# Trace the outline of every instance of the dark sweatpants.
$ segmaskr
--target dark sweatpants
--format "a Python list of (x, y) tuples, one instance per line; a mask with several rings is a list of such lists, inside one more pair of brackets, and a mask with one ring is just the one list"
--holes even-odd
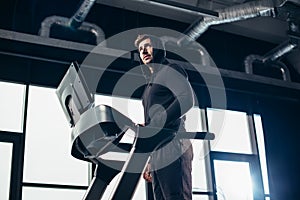
[(192, 146), (190, 140), (180, 140), (174, 139), (169, 143), (165, 146), (154, 152), (151, 158), (152, 178), (152, 182), (155, 200), (192, 200), (192, 179), (191, 175), (193, 154)]

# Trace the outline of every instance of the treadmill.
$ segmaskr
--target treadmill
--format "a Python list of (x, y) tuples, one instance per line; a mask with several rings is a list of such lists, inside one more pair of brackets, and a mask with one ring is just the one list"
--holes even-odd
[[(88, 86), (77, 62), (72, 62), (58, 87), (56, 93), (64, 113), (72, 128), (71, 137), (71, 145), (72, 143), (71, 155), (78, 159), (89, 162), (94, 163), (96, 166), (92, 180), (82, 200), (100, 200), (112, 179), (121, 172), (123, 172), (115, 190), (112, 196), (112, 200), (130, 200), (134, 194), (137, 185), (151, 154), (163, 140), (171, 140), (173, 136), (167, 137), (154, 127), (141, 127), (137, 125), (130, 119), (112, 107), (102, 104), (95, 106), (94, 98), (94, 94), (90, 92)], [(178, 132), (175, 137), (182, 139), (191, 139), (214, 140), (214, 134), (207, 132)], [(127, 160), (106, 160), (103, 155), (110, 152), (128, 154)], [(134, 140), (132, 144), (124, 143), (120, 142), (122, 138), (130, 128), (134, 133)]]

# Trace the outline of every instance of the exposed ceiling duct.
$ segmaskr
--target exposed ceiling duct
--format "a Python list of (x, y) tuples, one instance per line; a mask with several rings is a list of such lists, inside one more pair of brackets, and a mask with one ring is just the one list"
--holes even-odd
[(263, 56), (255, 55), (250, 55), (246, 57), (244, 62), (245, 68), (245, 72), (249, 74), (253, 74), (253, 64), (256, 62), (266, 65), (270, 65), (269, 66), (278, 68), (281, 72), (282, 76), (282, 79), (287, 81), (291, 81), (289, 70), (288, 68), (283, 62), (279, 61), (280, 58), (290, 52), (295, 48), (297, 47), (297, 42), (294, 40), (290, 40), (288, 41), (283, 43)]
[(73, 16), (69, 21), (70, 26), (74, 28), (76, 28), (80, 27), (83, 22), (88, 14), (92, 6), (94, 5), (95, 1), (96, 0), (85, 0), (81, 5), (74, 15)]
[(102, 29), (96, 25), (91, 23), (85, 22), (84, 21), (90, 10), (94, 4), (96, 0), (84, 0), (81, 5), (75, 13), (70, 19), (65, 17), (57, 16), (52, 16), (45, 18), (41, 24), (41, 27), (39, 32), (39, 36), (50, 37), (51, 28), (55, 27), (59, 27), (58, 31), (60, 35), (64, 36), (64, 39), (67, 39), (76, 38), (72, 40), (77, 40), (83, 38), (85, 43), (86, 38), (93, 38), (88, 41), (96, 41), (88, 43), (100, 44), (102, 41), (105, 46), (105, 35)]
[[(278, 17), (284, 20), (288, 21), (289, 27), (287, 34), (289, 37), (288, 41), (283, 42), (275, 48), (263, 56), (255, 55), (250, 55), (245, 58), (244, 62), (245, 68), (245, 72), (249, 74), (253, 74), (253, 64), (256, 63), (262, 64), (267, 66), (272, 67), (278, 68), (281, 72), (283, 80), (291, 81), (289, 70), (285, 63), (280, 60), (283, 56), (286, 56), (291, 65), (299, 72), (300, 67), (299, 62), (299, 50), (296, 48), (299, 47), (300, 39), (300, 28), (299, 30), (300, 22), (300, 14), (297, 8), (298, 8), (294, 1), (287, 1), (289, 2), (278, 8), (277, 8), (276, 12)], [(297, 59), (294, 59), (291, 63), (290, 61), (292, 56), (287, 55), (292, 53), (297, 51), (296, 55)], [(295, 58), (295, 53), (293, 54)]]
[[(255, 55), (251, 55), (247, 56), (244, 62), (245, 66), (245, 72), (249, 74), (253, 74), (253, 63), (258, 62), (269, 67), (278, 68), (282, 75), (282, 80), (291, 81), (289, 70), (287, 66), (279, 59), (298, 47), (300, 38), (299, 30), (300, 18), (298, 12), (294, 7), (298, 5), (299, 7), (299, 2), (295, 0), (263, 0), (261, 1), (253, 1), (233, 6), (218, 10), (219, 14), (219, 18), (214, 18), (206, 16), (198, 19), (185, 31), (185, 35), (178, 40), (178, 45), (182, 46), (186, 46), (190, 44), (194, 41), (211, 26), (221, 24), (235, 22), (257, 17), (276, 17), (288, 22), (289, 25), (287, 35), (290, 38), (285, 42), (281, 43), (278, 47), (272, 50), (263, 56)], [(300, 62), (293, 62), (292, 65), (298, 72), (300, 67), (300, 66), (296, 64)]]
[(290, 73), (288, 67), (282, 62), (278, 60), (275, 61), (263, 62), (264, 56), (254, 55), (251, 55), (247, 56), (244, 62), (245, 64), (245, 72), (248, 74), (254, 74), (253, 69), (254, 64), (262, 64), (267, 66), (268, 67), (273, 68), (277, 68), (281, 73), (282, 79), (286, 81), (291, 81)]
[(271, 0), (264, 0), (262, 1), (253, 1), (238, 5), (218, 10), (219, 14), (219, 18), (206, 17), (202, 17), (195, 21), (185, 32), (186, 36), (179, 39), (178, 44), (181, 45), (185, 45), (195, 40), (211, 26), (221, 24), (234, 22), (248, 19), (263, 16), (270, 16), (275, 17), (274, 8), (274, 2)]
[[(212, 12), (217, 13), (225, 9), (241, 5), (248, 4), (251, 0), (167, 0), (169, 1), (161, 0), (97, 0), (96, 3), (104, 5), (132, 11), (138, 13), (150, 15), (173, 20), (187, 24), (191, 24), (200, 17), (212, 17), (217, 19), (218, 15), (209, 16), (207, 13)], [(235, 22), (220, 24), (217, 26), (211, 26), (211, 29), (213, 29), (252, 38), (277, 44), (288, 39), (286, 35), (287, 24), (285, 20), (272, 17), (253, 17), (252, 19), (246, 20), (240, 20)], [(271, 5), (270, 7), (279, 6), (282, 0), (272, 0), (274, 1), (269, 1)], [(181, 9), (175, 6), (177, 2), (182, 8), (184, 4), (193, 9)], [(169, 2), (173, 2), (173, 6), (166, 6)], [(264, 0), (260, 0), (260, 2), (265, 2)], [(297, 0), (288, 0), (291, 1), (299, 1)], [(155, 1), (158, 1), (162, 3), (153, 2)], [(190, 10), (198, 10), (198, 12)], [(204, 12), (200, 12), (201, 9)]]
[(296, 40), (295, 42), (291, 41), (286, 41), (288, 42), (283, 43), (276, 48), (271, 51), (264, 56), (262, 60), (262, 62), (274, 61), (278, 59), (291, 51), (296, 47), (297, 47)]

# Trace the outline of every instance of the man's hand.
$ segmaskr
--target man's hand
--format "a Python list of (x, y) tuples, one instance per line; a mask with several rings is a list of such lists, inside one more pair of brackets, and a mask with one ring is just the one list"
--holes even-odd
[(150, 172), (151, 168), (149, 167), (152, 166), (148, 163), (145, 170), (143, 174), (143, 178), (148, 182), (152, 182), (152, 177)]

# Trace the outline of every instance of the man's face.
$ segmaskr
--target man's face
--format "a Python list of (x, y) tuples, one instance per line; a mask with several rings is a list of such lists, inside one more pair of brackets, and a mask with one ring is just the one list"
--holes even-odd
[(143, 63), (146, 64), (150, 63), (153, 59), (153, 46), (152, 46), (150, 38), (148, 38), (140, 42), (138, 49), (139, 51), (139, 55)]

